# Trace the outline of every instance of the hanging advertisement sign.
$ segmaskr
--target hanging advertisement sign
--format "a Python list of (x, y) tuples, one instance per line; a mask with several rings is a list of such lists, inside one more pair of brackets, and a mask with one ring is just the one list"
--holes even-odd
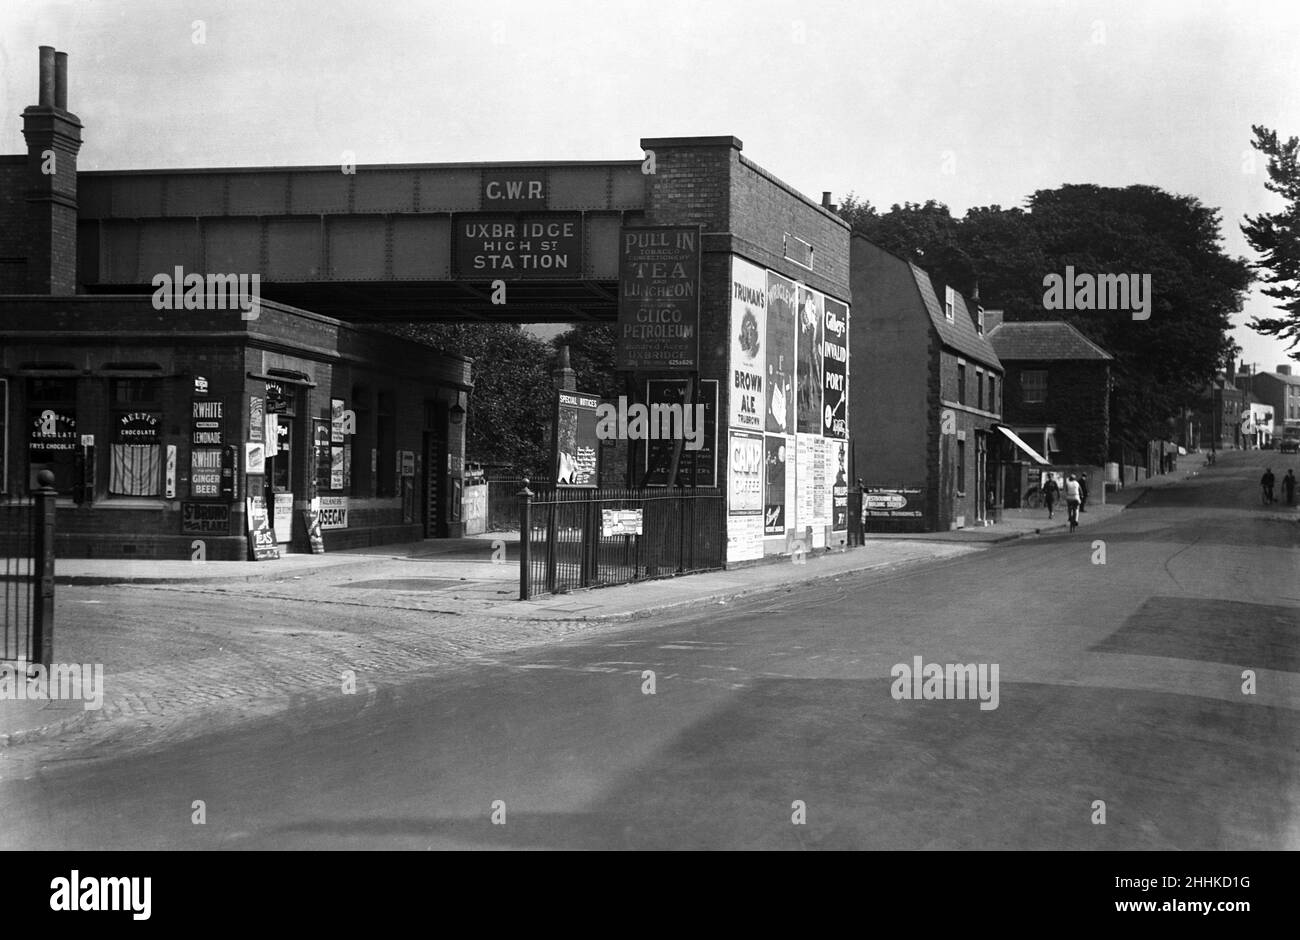
[(797, 325), (796, 321), (797, 301), (794, 282), (768, 270), (767, 275), (767, 298), (766, 403), (765, 426), (768, 433), (793, 434), (795, 427), (795, 362)]
[(265, 474), (265, 445), (261, 443), (245, 443), (245, 463), (246, 473), (252, 475)]
[(178, 465), (177, 448), (175, 444), (166, 444), (165, 459), (164, 492), (167, 499), (175, 499), (177, 494), (177, 469)]
[(848, 433), (847, 411), (848, 405), (848, 306), (826, 296), (824, 300), (823, 357), (822, 432), (825, 437), (847, 441)]
[(554, 453), (555, 457), (554, 465), (557, 485), (593, 487), (597, 486), (597, 408), (599, 401), (596, 396), (579, 392), (559, 390), (557, 394)]
[(219, 498), (221, 485), (222, 453), (221, 448), (193, 448), (191, 452), (190, 481), (190, 498)]
[(763, 431), (765, 405), (764, 388), (766, 325), (766, 297), (767, 279), (765, 270), (733, 255), (731, 272), (730, 359), (728, 390), (730, 426), (746, 430)]
[(822, 295), (800, 286), (797, 291), (799, 332), (797, 342), (797, 406), (796, 429), (801, 434), (821, 434), (823, 420), (822, 407), (823, 375), (823, 310)]
[(789, 456), (787, 449), (787, 439), (785, 435), (767, 435), (764, 440), (765, 450), (765, 494), (763, 511), (765, 535), (783, 535), (786, 530), (786, 479)]
[(602, 524), (601, 533), (602, 537), (607, 537), (619, 535), (643, 535), (643, 509), (619, 510), (603, 509), (602, 514)]
[(330, 419), (331, 431), (330, 444), (335, 445), (341, 445), (345, 442), (344, 427), (345, 400), (331, 398), (330, 403), (331, 418)]
[[(694, 475), (693, 485), (699, 487), (713, 487), (717, 485), (716, 458), (718, 381), (703, 379), (696, 391), (693, 404), (704, 404), (704, 418), (701, 445), (697, 451), (683, 448), (678, 465), (678, 485), (692, 486), (692, 470)], [(656, 438), (647, 441), (644, 448), (647, 485), (660, 486), (669, 485), (668, 477), (676, 441)], [(648, 380), (646, 401), (648, 406), (683, 404), (687, 384), (685, 379)]]
[(191, 444), (195, 446), (221, 446), (224, 442), (224, 402), (220, 400), (192, 399), (192, 427)]
[(249, 396), (249, 441), (254, 442), (264, 442), (264, 401), (261, 397)]
[(345, 496), (320, 496), (319, 501), (319, 520), (322, 529), (347, 529), (348, 525), (349, 498)]
[(621, 229), (620, 235), (619, 299), (615, 369), (688, 372), (699, 368), (699, 298), (701, 251), (700, 228), (696, 226), (652, 226)]

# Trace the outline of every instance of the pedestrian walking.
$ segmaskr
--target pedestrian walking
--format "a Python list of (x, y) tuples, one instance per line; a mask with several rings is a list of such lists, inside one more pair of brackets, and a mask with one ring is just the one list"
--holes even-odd
[(1088, 497), (1087, 474), (1080, 474), (1078, 481), (1081, 495), (1080, 502), (1080, 512), (1086, 512), (1086, 504)]
[(1271, 468), (1266, 468), (1265, 472), (1261, 478), (1262, 499), (1265, 504), (1272, 504), (1274, 501), (1274, 490), (1275, 478)]
[(1292, 469), (1288, 469), (1286, 476), (1282, 479), (1282, 484), (1287, 506), (1294, 505), (1295, 492), (1296, 486), (1296, 478)]
[(1079, 482), (1075, 474), (1071, 473), (1068, 477), (1065, 484), (1065, 496), (1071, 533), (1078, 526), (1078, 515), (1081, 499), (1081, 490)]
[(1042, 491), (1044, 502), (1049, 512), (1049, 519), (1054, 518), (1054, 506), (1058, 499), (1061, 489), (1050, 474), (1045, 474), (1042, 486)]

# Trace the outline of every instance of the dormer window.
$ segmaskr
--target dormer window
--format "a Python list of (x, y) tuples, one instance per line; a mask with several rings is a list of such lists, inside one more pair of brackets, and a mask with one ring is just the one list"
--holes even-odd
[(955, 317), (955, 290), (951, 287), (945, 285), (945, 307), (944, 305), (945, 318), (949, 321), (954, 321)]

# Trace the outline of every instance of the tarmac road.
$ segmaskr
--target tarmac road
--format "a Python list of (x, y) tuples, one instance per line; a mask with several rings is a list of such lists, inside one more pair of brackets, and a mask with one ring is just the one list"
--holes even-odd
[[(1297, 457), (1254, 453), (1222, 455), (1217, 465), (1180, 484), (1150, 491), (1137, 505), (1103, 524), (891, 573), (844, 578), (638, 624), (598, 637), (578, 636), (360, 695), (298, 709), (150, 751), (112, 758), (110, 749), (45, 763), (28, 778), (0, 780), (0, 846), (7, 848), (525, 848), (1237, 849), (1300, 848), (1300, 513), (1258, 504), (1261, 457), (1281, 476)], [(895, 699), (891, 669), (919, 657), (923, 663), (998, 665), (997, 708), (977, 699)]]

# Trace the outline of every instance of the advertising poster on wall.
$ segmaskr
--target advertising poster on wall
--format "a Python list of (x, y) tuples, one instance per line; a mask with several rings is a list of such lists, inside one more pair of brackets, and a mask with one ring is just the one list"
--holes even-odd
[(813, 437), (811, 441), (812, 447), (812, 470), (814, 525), (820, 527), (829, 523), (830, 515), (830, 489), (827, 478), (827, 441), (820, 437)]
[(795, 471), (797, 514), (798, 526), (801, 529), (814, 523), (814, 512), (811, 481), (812, 477), (812, 436), (800, 434), (796, 436), (796, 450)]
[(798, 309), (797, 366), (797, 408), (796, 429), (798, 433), (819, 434), (822, 428), (823, 350), (822, 346), (823, 324), (823, 307), (821, 295), (800, 286), (797, 290)]
[(557, 485), (593, 487), (597, 486), (597, 408), (599, 401), (596, 396), (580, 392), (560, 390), (557, 395), (555, 430), (555, 469)]
[(769, 271), (767, 275), (767, 346), (766, 405), (765, 426), (769, 433), (791, 434), (795, 429), (795, 357), (797, 300), (794, 282)]
[(729, 423), (732, 427), (761, 432), (765, 426), (763, 414), (766, 406), (764, 386), (766, 327), (766, 271), (733, 255), (732, 267), (730, 334), (730, 379), (728, 383)]
[(848, 500), (847, 441), (828, 440), (827, 445), (828, 452), (827, 465), (827, 472), (829, 476), (829, 489), (831, 501), (830, 516), (830, 523), (833, 531), (847, 531)]
[(696, 225), (623, 228), (620, 234), (619, 303), (618, 308), (616, 370), (665, 370), (687, 372), (699, 368), (699, 287), (701, 254), (700, 229)]
[[(718, 380), (703, 380), (694, 396), (694, 404), (704, 404), (703, 432), (700, 449), (692, 450), (684, 447), (679, 461), (677, 485), (690, 486), (692, 467), (694, 471), (694, 487), (713, 487), (717, 485), (716, 457)], [(676, 442), (670, 439), (656, 439), (646, 441), (645, 449), (647, 477), (645, 485), (660, 486), (668, 485), (668, 475)], [(648, 380), (646, 404), (680, 404), (685, 400), (686, 380)]]
[(293, 494), (289, 493), (275, 493), (274, 498), (272, 525), (277, 543), (287, 543), (291, 540), (292, 526)]
[(742, 431), (732, 431), (729, 437), (728, 472), (728, 537), (727, 562), (760, 559), (763, 554), (763, 501), (764, 438), (762, 434)]
[(764, 536), (783, 535), (786, 530), (786, 486), (788, 453), (787, 448), (787, 439), (785, 435), (766, 435), (765, 440), (765, 467)]
[(847, 387), (848, 375), (848, 306), (826, 296), (824, 300), (823, 358), (823, 415), (822, 432), (825, 437), (846, 441), (848, 435), (847, 413), (848, 403)]
[(764, 448), (763, 435), (755, 433), (734, 431), (730, 433), (728, 503), (728, 512), (733, 515), (761, 515), (763, 510), (763, 480)]

